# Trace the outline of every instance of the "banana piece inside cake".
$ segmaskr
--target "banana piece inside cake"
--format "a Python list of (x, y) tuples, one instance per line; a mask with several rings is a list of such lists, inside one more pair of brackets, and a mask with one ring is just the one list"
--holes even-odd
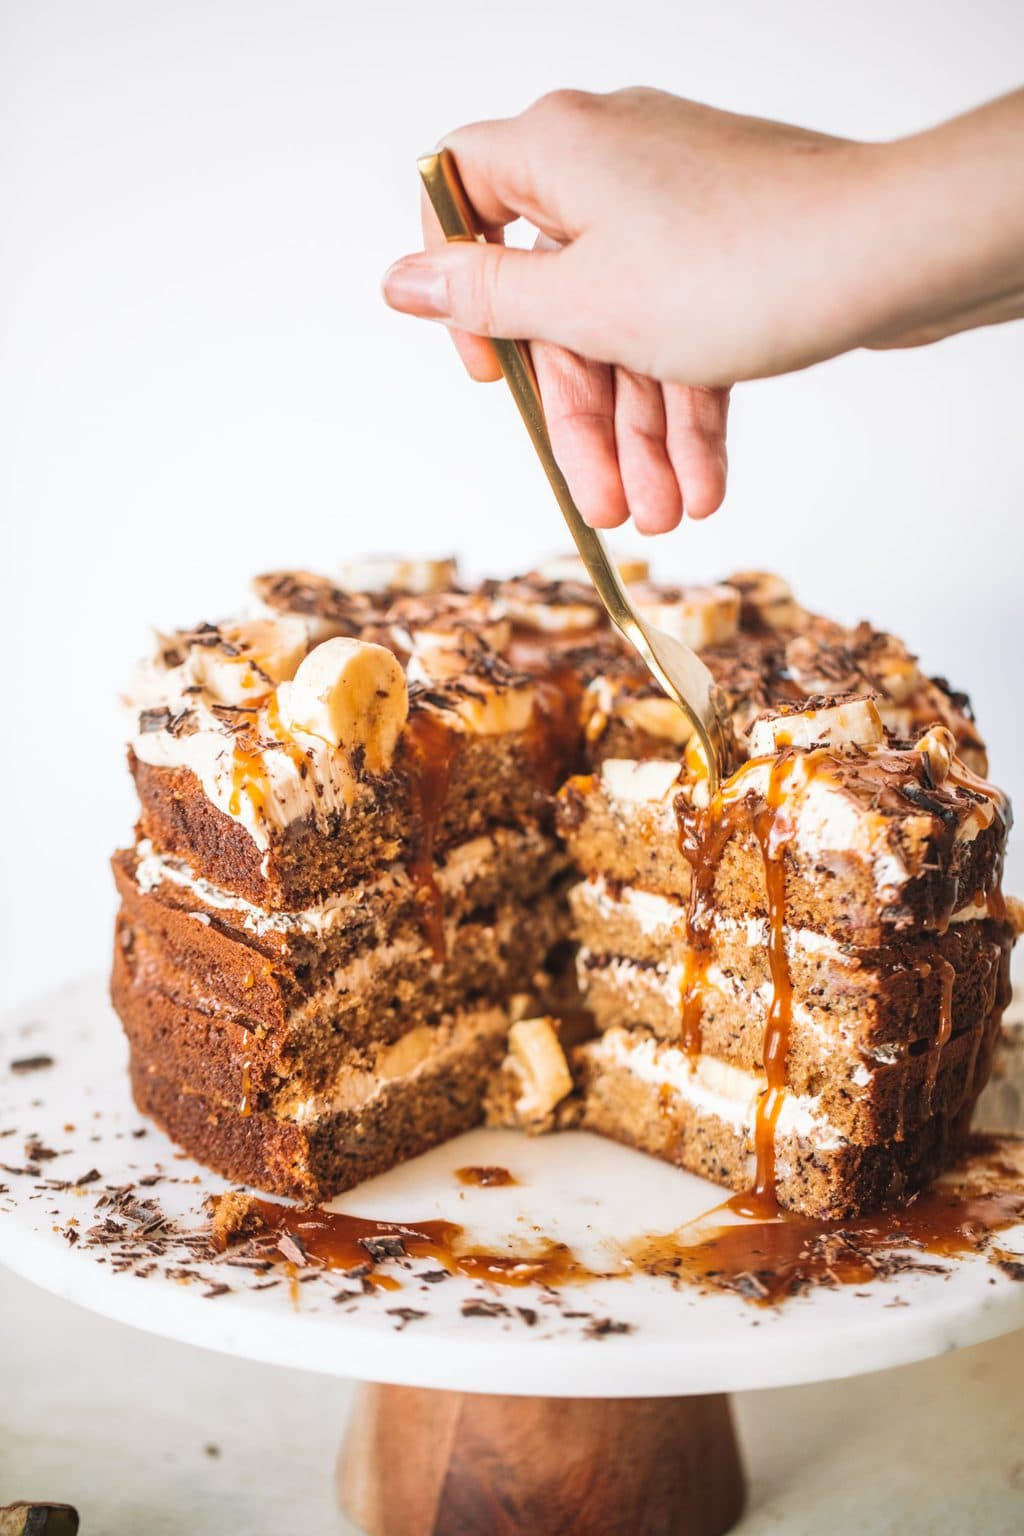
[(129, 761), (141, 804), (136, 842), (113, 860), (120, 897), (111, 992), (130, 1042), (135, 1100), (192, 1154), (232, 1179), (304, 1200), (327, 1198), (488, 1118), (537, 1132), (580, 1124), (793, 1211), (840, 1217), (922, 1186), (961, 1149), (999, 1037), (1014, 929), (1000, 890), (1010, 806), (993, 784), (967, 698), (922, 671), (902, 642), (863, 623), (848, 629), (804, 610), (781, 577), (748, 571), (706, 588), (653, 583), (642, 561), (622, 571), (647, 616), (699, 650), (720, 687), (732, 727), (726, 776), (715, 798), (686, 722), (610, 628), (580, 563), (562, 558), (523, 576), (462, 587), (452, 560), (357, 561), (330, 576), (291, 570), (258, 577), (242, 615), (161, 635), (131, 685)]

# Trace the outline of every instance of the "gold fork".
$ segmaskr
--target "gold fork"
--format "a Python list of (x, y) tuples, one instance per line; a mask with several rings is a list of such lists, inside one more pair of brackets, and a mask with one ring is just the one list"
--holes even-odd
[[(537, 382), (526, 342), (492, 338), (492, 346), (576, 546), (609, 617), (621, 634), (632, 644), (664, 692), (682, 709), (701, 743), (707, 762), (710, 795), (717, 794), (724, 762), (726, 736), (716, 685), (708, 668), (687, 645), (642, 619), (630, 600), (600, 533), (586, 525), (554, 457)], [(486, 239), (477, 216), (467, 196), (450, 151), (444, 150), (418, 159), (418, 169), (444, 235), (450, 241)]]

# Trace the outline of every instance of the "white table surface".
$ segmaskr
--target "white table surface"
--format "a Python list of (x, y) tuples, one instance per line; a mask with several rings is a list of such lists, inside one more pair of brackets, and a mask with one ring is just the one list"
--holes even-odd
[[(331, 1469), (353, 1393), (349, 1382), (239, 1360), (153, 1337), (91, 1315), (0, 1270), (0, 1502), (26, 1496), (69, 1500), (81, 1510), (83, 1536), (346, 1536), (355, 1530), (334, 1510)], [(927, 1362), (839, 1383), (750, 1393), (733, 1399), (752, 1484), (747, 1515), (737, 1529), (739, 1536), (927, 1536), (1012, 1536), (1024, 1529), (1024, 1332)]]

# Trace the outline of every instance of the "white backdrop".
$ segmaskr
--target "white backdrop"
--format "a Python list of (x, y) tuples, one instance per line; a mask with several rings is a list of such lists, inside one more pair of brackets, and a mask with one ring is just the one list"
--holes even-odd
[[(133, 822), (114, 699), (151, 622), (189, 622), (229, 610), (249, 573), (278, 563), (325, 567), (354, 550), (459, 551), (471, 572), (525, 568), (566, 541), (527, 443), (503, 393), (468, 383), (440, 331), (388, 313), (377, 296), (381, 270), (417, 242), (415, 156), (458, 121), (516, 110), (547, 89), (649, 83), (729, 106), (867, 138), (910, 131), (1016, 85), (1024, 46), (1024, 9), (1017, 0), (860, 0), (856, 6), (822, 6), (819, 0), (676, 0), (391, 4), (0, 0), (0, 590), (3, 994), (13, 1001), (69, 972), (105, 966), (112, 901), (105, 859)], [(994, 774), (1024, 801), (1019, 574), (1024, 471), (1024, 328), (1013, 326), (904, 355), (857, 355), (789, 379), (742, 387), (733, 400), (729, 502), (709, 525), (685, 527), (650, 550), (662, 574), (697, 578), (752, 564), (778, 567), (811, 604), (850, 620), (865, 615), (906, 635), (929, 667), (970, 688), (992, 747)]]

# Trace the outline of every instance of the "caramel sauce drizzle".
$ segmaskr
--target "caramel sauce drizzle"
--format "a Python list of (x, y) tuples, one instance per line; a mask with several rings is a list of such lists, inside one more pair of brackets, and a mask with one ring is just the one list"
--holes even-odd
[(686, 951), (681, 989), (681, 1035), (685, 1052), (694, 1059), (701, 1053), (703, 1041), (703, 999), (711, 953), (715, 905), (715, 884), (722, 855), (740, 817), (747, 813), (745, 802), (728, 803), (721, 793), (706, 811), (695, 816), (679, 815), (679, 849), (691, 866), (691, 883), (686, 922)]
[(410, 823), (415, 833), (405, 862), (422, 908), (424, 931), (435, 960), (442, 963), (446, 954), (443, 895), (437, 883), (434, 859), (435, 845), (459, 744), (459, 737), (435, 715), (424, 709), (410, 714), (405, 731), (406, 748), (412, 770), (409, 777), (410, 801)]
[(247, 746), (237, 739), (233, 744), (232, 787), (229, 803), (229, 813), (235, 817), (240, 815), (242, 793), (246, 794), (254, 810), (258, 814), (262, 812), (266, 804), (269, 791), (262, 751), (257, 747)]
[[(776, 1130), (788, 1088), (787, 1065), (793, 1022), (793, 991), (786, 948), (785, 848), (792, 835), (792, 821), (785, 813), (789, 782), (799, 771), (800, 779), (791, 792), (802, 794), (814, 778), (832, 768), (870, 788), (876, 803), (905, 809), (921, 802), (903, 793), (908, 764), (906, 752), (888, 751), (839, 757), (827, 747), (798, 752), (786, 747), (768, 765), (768, 782), (763, 796), (745, 786), (744, 771), (737, 772), (702, 813), (679, 806), (680, 848), (693, 869), (687, 921), (687, 951), (682, 1001), (682, 1037), (685, 1049), (693, 1056), (701, 1050), (700, 1020), (715, 908), (715, 886), (722, 855), (730, 837), (746, 822), (760, 846), (764, 868), (768, 915), (768, 956), (772, 990), (763, 1044), (763, 1063), (768, 1085), (758, 1099), (755, 1121), (755, 1175), (753, 1189), (727, 1202), (735, 1213), (760, 1219), (777, 1215), (775, 1155)], [(950, 785), (973, 796), (982, 826), (1007, 815), (1005, 796), (958, 761), (948, 775)], [(941, 1055), (951, 1035), (954, 968), (941, 959), (939, 1025), (925, 1086), (929, 1106)], [(983, 894), (990, 916), (1005, 913), (997, 866)], [(958, 881), (950, 880), (938, 918), (938, 931), (943, 933), (959, 901)], [(923, 754), (918, 788), (942, 805), (943, 789), (926, 782)], [(957, 818), (942, 817), (942, 835), (953, 841), (959, 824)]]
[(754, 815), (753, 827), (763, 858), (768, 910), (768, 957), (772, 988), (763, 1043), (763, 1063), (768, 1086), (758, 1099), (755, 1123), (755, 1182), (744, 1209), (747, 1214), (771, 1215), (777, 1212), (775, 1143), (777, 1125), (788, 1088), (787, 1065), (793, 1021), (793, 990), (786, 947), (786, 903), (784, 851), (789, 829), (780, 817), (791, 760), (781, 757), (770, 770), (764, 808)]
[(935, 1086), (941, 1062), (942, 1054), (952, 1035), (953, 1021), (953, 990), (956, 977), (955, 967), (943, 957), (937, 956), (934, 963), (938, 973), (940, 994), (936, 1037), (928, 1053), (923, 1092), (923, 1104), (925, 1116), (931, 1113)]
[(576, 669), (550, 660), (543, 670), (530, 673), (534, 693), (534, 705), (526, 730), (526, 748), (540, 792), (550, 795), (562, 784), (569, 769), (577, 759), (582, 738), (581, 711), (583, 683)]
[(305, 778), (309, 767), (306, 754), (290, 735), (284, 726), (280, 716), (280, 707), (276, 688), (270, 696), (266, 708), (267, 727), (271, 735), (285, 750), (289, 758), (299, 773), (301, 778)]
[(754, 1132), (755, 1170), (753, 1190), (734, 1197), (736, 1213), (764, 1218), (776, 1215), (775, 1132), (788, 1088), (787, 1062), (792, 1024), (792, 987), (786, 945), (785, 847), (791, 835), (791, 824), (785, 813), (786, 788), (797, 761), (801, 761), (805, 785), (822, 765), (808, 753), (798, 760), (792, 752), (785, 752), (771, 763), (764, 797), (744, 788), (743, 776), (725, 785), (708, 808), (697, 816), (680, 815), (680, 847), (692, 868), (691, 894), (687, 920), (687, 951), (682, 1008), (682, 1037), (685, 1050), (695, 1057), (702, 1047), (701, 1014), (715, 912), (715, 886), (721, 859), (730, 837), (745, 824), (750, 827), (762, 854), (767, 900), (768, 958), (772, 990), (763, 1043), (763, 1063), (768, 1085), (758, 1098)]
[(701, 1054), (703, 1040), (703, 995), (707, 980), (707, 973), (710, 951), (688, 938), (680, 992), (681, 1042), (684, 1052), (693, 1060)]

